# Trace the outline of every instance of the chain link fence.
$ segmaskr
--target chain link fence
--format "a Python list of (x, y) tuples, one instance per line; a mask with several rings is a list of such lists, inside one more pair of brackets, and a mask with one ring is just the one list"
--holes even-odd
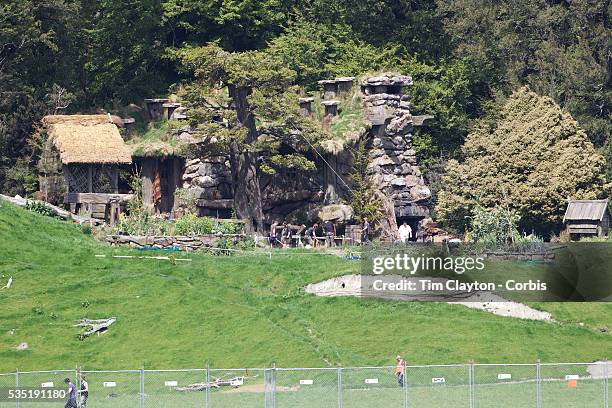
[[(282, 408), (367, 408), (375, 406), (394, 408), (435, 408), (440, 407), (475, 408), (609, 408), (610, 382), (612, 362), (604, 363), (512, 364), (479, 364), (408, 366), (404, 369), (391, 366), (379, 367), (323, 368), (273, 368), (153, 370), (59, 370), (0, 374), (0, 390), (48, 387), (65, 388), (64, 379), (68, 378), (78, 384), (78, 378), (85, 378), (89, 387), (88, 399), (77, 398), (79, 407), (172, 408), (222, 408), (245, 407)], [(48, 402), (25, 400), (10, 400), (2, 395), (0, 408), (18, 408), (49, 407)]]

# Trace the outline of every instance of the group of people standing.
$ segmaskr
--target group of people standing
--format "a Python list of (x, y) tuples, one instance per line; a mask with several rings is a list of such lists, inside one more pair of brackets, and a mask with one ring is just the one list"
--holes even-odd
[[(66, 378), (64, 381), (68, 388), (67, 392), (68, 396), (65, 406), (65, 408), (69, 408), (86, 407), (88, 398), (88, 393), (89, 389), (88, 384), (84, 375), (81, 375), (80, 382), (80, 386), (77, 392), (77, 386), (71, 382), (70, 378)], [(77, 394), (79, 397), (79, 403), (77, 406)]]
[[(320, 225), (315, 223), (308, 227), (303, 225), (297, 229), (296, 233), (298, 241), (298, 245), (303, 245), (311, 247), (317, 247), (319, 243), (319, 239), (323, 237), (326, 248), (335, 246), (335, 239), (337, 235), (335, 223), (331, 220), (326, 220)], [(281, 225), (275, 220), (271, 225), (269, 235), (269, 242), (271, 246), (290, 247), (294, 236), (294, 232), (289, 224), (284, 221)], [(361, 244), (366, 244), (369, 242), (370, 228), (370, 224), (367, 218), (364, 218), (361, 227)], [(321, 228), (322, 236), (317, 235), (319, 228)], [(300, 241), (302, 237), (301, 232), (304, 232), (304, 242)]]

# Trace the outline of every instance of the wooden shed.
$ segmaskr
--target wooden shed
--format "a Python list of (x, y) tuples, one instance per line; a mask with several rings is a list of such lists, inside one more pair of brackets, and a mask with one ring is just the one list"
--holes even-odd
[(122, 170), (128, 170), (132, 160), (130, 151), (121, 136), (117, 127), (108, 115), (55, 115), (43, 117), (43, 130), (46, 134), (46, 142), (39, 164), (41, 192), (47, 197), (54, 195), (63, 195), (63, 202), (74, 213), (81, 211), (93, 217), (112, 221), (116, 220), (120, 206), (125, 205), (131, 196), (127, 191), (120, 191), (119, 174)]
[(598, 237), (608, 236), (610, 225), (610, 212), (607, 199), (601, 200), (573, 200), (569, 199), (563, 222), (569, 233), (572, 238), (579, 238), (582, 236), (600, 236)]

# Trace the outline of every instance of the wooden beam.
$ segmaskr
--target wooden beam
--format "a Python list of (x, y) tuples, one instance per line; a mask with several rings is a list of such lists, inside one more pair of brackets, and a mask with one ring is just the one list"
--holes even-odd
[(88, 193), (93, 193), (93, 167), (90, 163), (88, 166), (87, 164), (87, 183)]
[(121, 204), (126, 204), (134, 196), (131, 194), (122, 194), (100, 193), (66, 193), (64, 196), (64, 204), (73, 204), (71, 203), (81, 204), (87, 203), (88, 204), (108, 204), (111, 200), (115, 200)]
[(111, 184), (113, 192), (113, 193), (117, 193), (119, 192), (119, 188), (118, 184), (119, 180), (119, 172), (118, 168), (114, 168), (112, 169), (111, 180)]

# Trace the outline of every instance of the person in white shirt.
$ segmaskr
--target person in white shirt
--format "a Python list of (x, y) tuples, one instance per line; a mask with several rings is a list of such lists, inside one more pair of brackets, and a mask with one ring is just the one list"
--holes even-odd
[(403, 243), (408, 243), (408, 242), (412, 237), (412, 230), (410, 226), (405, 222), (403, 222), (403, 224), (399, 227), (398, 232), (399, 232), (400, 240)]

